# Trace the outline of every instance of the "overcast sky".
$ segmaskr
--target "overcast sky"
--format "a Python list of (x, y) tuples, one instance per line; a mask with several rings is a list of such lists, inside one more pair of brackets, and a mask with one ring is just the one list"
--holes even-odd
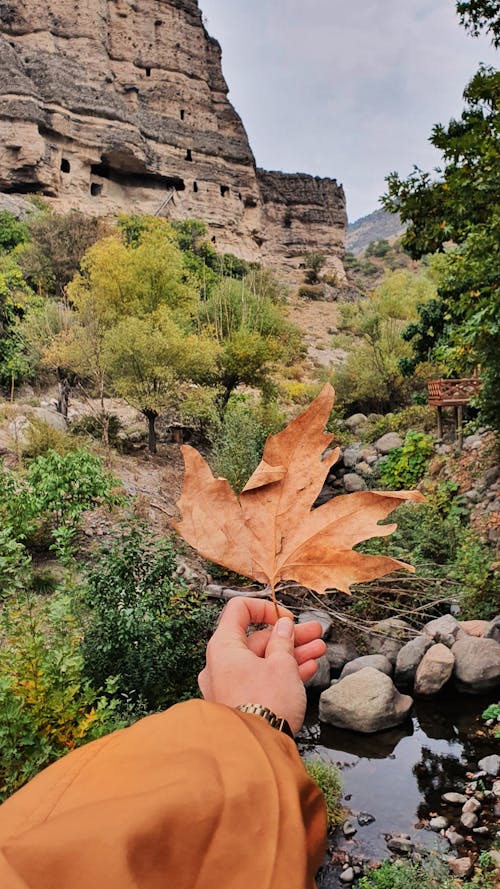
[(222, 43), (223, 68), (230, 90), (230, 98), (243, 119), (258, 165), (270, 170), (298, 171), (336, 178), (346, 190), (350, 222), (374, 210), (385, 187), (384, 178), (392, 169), (407, 175), (414, 163), (430, 171), (440, 160), (427, 141), (434, 123), (447, 121), (462, 110), (462, 90), (481, 61), (493, 64), (499, 61), (487, 38), (471, 38), (459, 24), (454, 0), (199, 0), (209, 32)]

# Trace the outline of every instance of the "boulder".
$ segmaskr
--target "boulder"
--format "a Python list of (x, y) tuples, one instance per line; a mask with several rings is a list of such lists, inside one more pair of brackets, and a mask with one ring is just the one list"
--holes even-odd
[(312, 608), (301, 612), (298, 618), (298, 623), (302, 624), (311, 621), (315, 621), (321, 624), (322, 631), (322, 638), (325, 639), (329, 636), (332, 626), (332, 619), (328, 612), (321, 609), (316, 609)]
[(389, 432), (384, 435), (375, 442), (374, 446), (379, 453), (385, 455), (396, 448), (401, 447), (403, 443), (402, 439), (396, 432)]
[(417, 669), (415, 679), (415, 693), (419, 695), (429, 695), (436, 694), (448, 681), (452, 674), (455, 660), (451, 650), (440, 642), (431, 646), (425, 654)]
[(392, 663), (383, 655), (368, 655), (359, 657), (345, 664), (341, 674), (340, 679), (359, 671), (367, 667), (372, 667), (389, 676), (392, 674)]
[(306, 688), (318, 690), (323, 690), (329, 688), (330, 684), (330, 664), (328, 659), (325, 655), (317, 659), (318, 668), (314, 676), (305, 683)]
[(485, 636), (485, 632), (489, 627), (489, 622), (484, 620), (471, 620), (469, 621), (459, 621), (458, 623), (460, 628), (470, 636), (481, 637)]
[(500, 755), (496, 754), (492, 754), (482, 759), (478, 764), (480, 769), (484, 770), (487, 774), (493, 777), (497, 777), (500, 773)]
[(340, 672), (346, 663), (358, 657), (358, 652), (353, 642), (348, 639), (340, 642), (327, 642), (326, 653), (332, 671), (336, 672)]
[(414, 849), (414, 844), (412, 843), (411, 838), (408, 834), (394, 834), (386, 838), (386, 843), (389, 850), (397, 854), (411, 854)]
[(462, 689), (467, 692), (474, 693), (486, 691), (495, 688), (500, 682), (500, 645), (492, 638), (479, 638), (467, 636), (457, 641), (452, 647), (452, 652), (455, 658), (455, 675)]
[(398, 653), (406, 642), (412, 629), (409, 624), (404, 621), (397, 618), (388, 618), (375, 624), (373, 628), (368, 635), (367, 640), (367, 646), (370, 654), (383, 654), (394, 664), (396, 661)]
[(429, 636), (434, 642), (443, 644), (451, 648), (458, 638), (464, 638), (466, 635), (465, 631), (461, 628), (459, 623), (453, 615), (448, 614), (428, 622), (423, 628), (423, 633)]
[(51, 410), (50, 408), (45, 408), (41, 407), (33, 409), (33, 414), (36, 419), (40, 420), (52, 428), (63, 432), (67, 430), (67, 422), (63, 415), (55, 410)]
[(489, 639), (493, 639), (499, 643), (500, 643), (500, 615), (492, 620), (489, 624), (484, 633), (484, 637)]
[(353, 431), (359, 426), (367, 422), (367, 416), (361, 413), (357, 413), (352, 415), (345, 420), (345, 424), (349, 430)]
[(410, 696), (400, 694), (389, 677), (372, 667), (366, 667), (360, 671), (346, 677), (322, 693), (320, 697), (319, 710), (320, 720), (339, 727), (366, 733), (371, 733), (395, 726), (404, 721), (414, 703)]
[(365, 481), (360, 476), (355, 473), (347, 473), (343, 478), (344, 488), (347, 493), (354, 493), (362, 491), (367, 490), (367, 486)]
[(421, 635), (413, 639), (404, 645), (397, 654), (395, 670), (395, 680), (396, 684), (407, 685), (413, 685), (417, 669), (424, 655), (433, 643), (429, 637)]

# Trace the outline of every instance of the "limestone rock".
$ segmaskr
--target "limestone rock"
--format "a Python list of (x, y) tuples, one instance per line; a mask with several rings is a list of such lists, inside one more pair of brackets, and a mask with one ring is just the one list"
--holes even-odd
[(443, 644), (450, 647), (460, 638), (464, 638), (465, 632), (461, 627), (459, 623), (453, 615), (448, 614), (428, 622), (423, 628), (423, 632), (431, 638), (434, 642)]
[(455, 659), (455, 675), (462, 689), (473, 693), (485, 691), (495, 688), (500, 682), (500, 645), (492, 638), (478, 638), (466, 636), (455, 643), (451, 649)]
[(446, 830), (450, 822), (443, 816), (436, 816), (431, 818), (429, 822), (429, 826), (432, 830), (437, 831)]
[(395, 670), (395, 680), (396, 684), (409, 685), (413, 684), (417, 668), (426, 652), (431, 647), (432, 643), (431, 639), (422, 635), (411, 640), (402, 647), (397, 655)]
[(411, 697), (399, 693), (389, 677), (372, 667), (366, 667), (360, 671), (346, 677), (322, 693), (320, 699), (319, 712), (320, 720), (339, 727), (367, 733), (371, 733), (395, 726), (403, 722), (412, 707), (413, 701)]
[(477, 815), (471, 812), (463, 812), (460, 819), (460, 824), (468, 830), (472, 830), (473, 828), (477, 826), (479, 820)]
[(384, 455), (388, 454), (390, 451), (402, 446), (403, 442), (402, 438), (397, 433), (389, 432), (384, 435), (375, 442), (374, 446), (378, 452)]
[(452, 674), (455, 661), (454, 657), (450, 649), (441, 643), (433, 645), (425, 654), (416, 671), (415, 684), (415, 693), (419, 695), (427, 695), (436, 694), (446, 683), (450, 678)]
[(45, 408), (34, 408), (33, 413), (36, 419), (40, 420), (52, 428), (63, 432), (67, 430), (67, 422), (61, 413)]
[(220, 45), (207, 33), (197, 0), (145, 0), (141, 3), (89, 1), (78, 5), (64, 0), (18, 0), (2, 5), (0, 28), (0, 191), (43, 194), (59, 212), (74, 208), (93, 215), (141, 212), (179, 218), (204, 219), (217, 249), (279, 269), (289, 281), (302, 282), (303, 253), (313, 250), (328, 257), (323, 272), (342, 282), (346, 279), (342, 263), (346, 224), (345, 198), (342, 187), (334, 180), (299, 174), (272, 173), (257, 169), (243, 124), (228, 99), (228, 88), (222, 72)]
[(367, 640), (367, 646), (370, 654), (383, 654), (393, 663), (395, 663), (399, 652), (408, 639), (408, 636), (411, 631), (410, 625), (404, 621), (397, 618), (389, 618), (376, 623), (368, 635)]
[(359, 671), (367, 667), (372, 667), (389, 676), (392, 674), (392, 663), (383, 655), (366, 655), (355, 659), (346, 664), (343, 669), (341, 674), (340, 679)]
[(465, 814), (467, 812), (476, 814), (481, 808), (481, 804), (479, 800), (473, 797), (472, 796), (463, 806), (462, 810)]

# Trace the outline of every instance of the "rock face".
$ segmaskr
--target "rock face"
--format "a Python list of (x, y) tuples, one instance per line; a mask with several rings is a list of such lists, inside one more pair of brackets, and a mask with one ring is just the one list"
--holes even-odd
[(344, 192), (335, 180), (299, 174), (272, 173), (257, 169), (242, 121), (227, 98), (228, 89), (222, 71), (220, 45), (206, 32), (197, 0), (89, 0), (84, 4), (60, 0), (11, 0), (0, 5), (0, 190), (13, 194), (38, 193), (48, 197), (56, 210), (75, 208), (94, 215), (143, 212), (176, 218), (203, 218), (218, 249), (280, 268), (284, 277), (298, 281), (305, 251), (317, 251), (328, 257), (324, 271), (345, 280), (342, 262), (346, 224)]
[(366, 667), (360, 671), (347, 676), (321, 694), (319, 709), (320, 720), (339, 727), (366, 733), (371, 733), (395, 726), (404, 721), (411, 708), (413, 701), (411, 697), (399, 693), (388, 676), (372, 667)]

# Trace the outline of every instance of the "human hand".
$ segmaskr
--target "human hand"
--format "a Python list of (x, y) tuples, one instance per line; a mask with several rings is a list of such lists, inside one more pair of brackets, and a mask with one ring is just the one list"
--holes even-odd
[[(278, 605), (279, 621), (274, 604), (266, 600), (249, 598), (231, 599), (222, 613), (217, 629), (208, 644), (206, 666), (197, 679), (205, 700), (234, 707), (246, 703), (254, 703), (267, 707), (278, 716), (286, 719), (295, 734), (302, 727), (306, 706), (304, 682), (313, 676), (317, 669), (316, 659), (325, 653), (326, 647), (321, 638), (321, 625), (315, 621), (294, 625), (292, 613)], [(253, 623), (271, 624), (273, 629), (267, 629), (247, 635), (248, 627)]]

